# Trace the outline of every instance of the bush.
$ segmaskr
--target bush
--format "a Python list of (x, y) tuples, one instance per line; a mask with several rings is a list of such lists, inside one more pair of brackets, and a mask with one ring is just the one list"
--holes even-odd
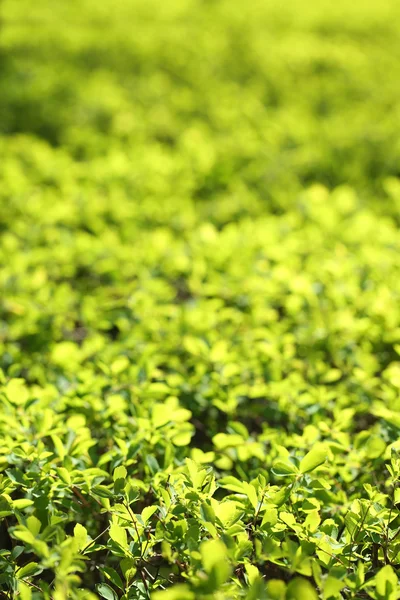
[(26, 0), (4, 2), (0, 58), (1, 169), (0, 174), (0, 437), (0, 595), (23, 600), (114, 599), (194, 600), (244, 598), (248, 600), (391, 599), (399, 598), (400, 504), (400, 302), (399, 67), (397, 58), (400, 24), (398, 3), (337, 2), (208, 0), (39, 2), (34, 11)]

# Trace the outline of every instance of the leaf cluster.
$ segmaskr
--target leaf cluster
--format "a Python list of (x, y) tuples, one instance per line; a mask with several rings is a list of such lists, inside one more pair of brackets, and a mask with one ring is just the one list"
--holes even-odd
[(399, 4), (393, 0), (376, 3), (312, 1), (169, 0), (38, 2), (33, 14), (29, 0), (2, 2), (0, 65), (0, 597), (9, 600), (231, 600), (394, 600), (399, 598), (400, 534), (400, 317), (399, 42)]

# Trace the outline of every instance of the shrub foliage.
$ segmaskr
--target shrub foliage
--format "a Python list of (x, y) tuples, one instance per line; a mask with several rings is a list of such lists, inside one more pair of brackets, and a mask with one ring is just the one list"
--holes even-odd
[(0, 596), (25, 600), (208, 600), (317, 600), (353, 599), (394, 600), (400, 597), (397, 573), (400, 562), (400, 235), (399, 3), (395, 2), (268, 0), (243, 3), (238, 0), (72, 0), (66, 2), (3, 1), (0, 52), (0, 289)]

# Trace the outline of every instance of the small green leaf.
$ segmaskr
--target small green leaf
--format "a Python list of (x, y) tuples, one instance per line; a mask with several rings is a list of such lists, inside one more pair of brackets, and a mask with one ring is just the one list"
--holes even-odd
[(169, 406), (162, 404), (157, 403), (153, 406), (152, 413), (152, 422), (154, 427), (157, 428), (163, 427), (165, 425), (171, 420), (172, 416)]
[(188, 585), (184, 584), (177, 584), (170, 588), (162, 591), (157, 591), (152, 594), (152, 600), (195, 600), (195, 595), (190, 589)]
[(289, 462), (285, 462), (281, 460), (277, 460), (273, 465), (272, 470), (275, 476), (281, 477), (285, 476), (288, 477), (292, 476), (296, 476), (299, 472), (297, 468), (293, 463)]
[(53, 434), (52, 433), (51, 437), (55, 448), (58, 455), (61, 460), (62, 461), (63, 461), (66, 455), (66, 451), (63, 444), (61, 440), (57, 435)]
[(203, 502), (200, 508), (200, 512), (203, 520), (208, 522), (215, 523), (215, 519), (216, 519), (215, 513), (211, 506), (207, 502)]
[(122, 479), (125, 480), (127, 476), (127, 469), (122, 465), (120, 466), (119, 466), (114, 470), (113, 477), (114, 482), (118, 480), (118, 479)]
[(147, 506), (149, 507), (145, 507), (142, 512), (141, 515), (144, 525), (146, 525), (149, 520), (154, 513), (157, 512), (158, 508), (157, 506)]
[(63, 483), (70, 485), (71, 483), (71, 477), (67, 469), (63, 467), (60, 467), (56, 469), (56, 471)]
[(122, 590), (126, 589), (118, 573), (111, 567), (103, 567), (102, 566), (101, 571), (105, 576), (105, 577), (109, 580), (117, 587)]
[(109, 533), (111, 539), (118, 544), (124, 549), (126, 550), (128, 547), (127, 538), (127, 534), (125, 529), (119, 525), (115, 523), (113, 523), (110, 528)]
[(245, 485), (244, 487), (245, 482), (243, 482), (236, 478), (232, 476), (226, 476), (228, 477), (221, 478), (218, 483), (219, 487), (221, 487), (230, 491), (236, 492), (239, 493), (245, 493), (244, 490)]
[(87, 531), (85, 527), (78, 523), (77, 523), (74, 528), (74, 536), (75, 538), (78, 542), (78, 546), (79, 550), (82, 550), (87, 545), (88, 541), (88, 536)]
[(112, 498), (114, 494), (112, 490), (103, 485), (94, 485), (92, 489), (93, 494), (94, 494), (102, 498)]
[(299, 469), (301, 474), (304, 474), (312, 471), (325, 462), (327, 458), (327, 447), (323, 444), (316, 444), (305, 456), (301, 461)]
[(296, 520), (294, 515), (290, 512), (283, 511), (279, 513), (279, 517), (284, 523), (290, 527), (294, 527), (296, 524)]
[(29, 391), (23, 378), (14, 378), (9, 381), (5, 388), (5, 392), (10, 402), (16, 405), (21, 405), (25, 404), (29, 397)]
[(379, 571), (375, 577), (376, 590), (378, 594), (380, 599), (385, 600), (394, 600), (397, 596), (393, 595), (398, 588), (398, 579), (396, 573), (390, 565), (386, 565)]
[(20, 569), (16, 571), (16, 578), (21, 579), (32, 576), (41, 572), (42, 568), (35, 562), (30, 562), (24, 566)]
[(272, 579), (267, 582), (267, 591), (269, 600), (285, 600), (286, 596), (286, 586), (285, 582), (277, 579)]
[(263, 518), (261, 524), (261, 528), (265, 525), (267, 525), (272, 526), (276, 524), (278, 519), (278, 514), (277, 509), (273, 508), (267, 508), (263, 514)]
[(13, 511), (9, 500), (3, 496), (0, 496), (0, 518), (8, 516), (13, 514)]
[(245, 488), (247, 493), (248, 499), (249, 499), (252, 506), (255, 511), (258, 509), (258, 501), (257, 492), (253, 484), (245, 483)]
[(27, 527), (31, 533), (35, 536), (39, 534), (42, 525), (39, 519), (33, 515), (30, 515), (26, 520)]
[(297, 577), (289, 582), (287, 589), (286, 600), (317, 600), (318, 598), (316, 591), (308, 580), (300, 577)]
[(249, 563), (245, 563), (245, 570), (247, 575), (248, 581), (248, 582), (251, 586), (255, 581), (256, 579), (260, 577), (260, 573), (257, 567), (256, 566)]
[(106, 599), (107, 600), (118, 600), (118, 596), (117, 595), (111, 587), (104, 583), (103, 583), (96, 585), (96, 590), (100, 596)]
[(120, 561), (120, 568), (123, 575), (126, 581), (129, 582), (132, 580), (135, 575), (137, 571), (137, 569), (135, 566), (134, 560), (131, 558), (125, 558)]
[(323, 596), (324, 600), (328, 600), (330, 598), (336, 598), (339, 596), (340, 592), (346, 585), (346, 583), (332, 576), (328, 576), (325, 581), (323, 587)]
[(17, 499), (12, 501), (13, 508), (15, 508), (21, 510), (28, 507), (33, 505), (35, 503), (32, 501), (33, 500), (21, 498), (23, 499)]
[(121, 465), (115, 469), (113, 474), (114, 486), (114, 491), (118, 496), (118, 494), (122, 494), (125, 488), (126, 484), (127, 471), (125, 467)]
[(25, 583), (21, 581), (18, 581), (18, 586), (19, 596), (21, 600), (31, 600), (32, 598), (32, 591), (30, 586)]
[(316, 531), (321, 521), (321, 519), (318, 511), (314, 510), (316, 511), (313, 511), (309, 512), (304, 522), (305, 527), (310, 531), (312, 532)]
[(225, 582), (229, 575), (230, 571), (230, 566), (227, 557), (227, 550), (224, 544), (219, 539), (214, 539), (202, 543), (200, 550), (202, 558), (202, 562), (204, 569), (212, 581), (214, 589), (218, 588), (221, 584)]

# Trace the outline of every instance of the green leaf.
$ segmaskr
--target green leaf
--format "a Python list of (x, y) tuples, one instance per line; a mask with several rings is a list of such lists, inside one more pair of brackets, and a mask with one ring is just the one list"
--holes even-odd
[(158, 511), (158, 506), (149, 506), (144, 508), (141, 514), (141, 515), (144, 525), (146, 525), (154, 513)]
[(283, 511), (279, 513), (279, 518), (286, 524), (290, 527), (294, 527), (296, 524), (296, 518), (291, 512)]
[(114, 482), (120, 479), (125, 480), (127, 476), (127, 469), (122, 465), (120, 466), (119, 466), (114, 470), (113, 477)]
[(204, 501), (201, 505), (200, 510), (201, 515), (204, 521), (215, 523), (215, 519), (216, 519), (215, 513), (211, 506), (205, 502)]
[(8, 516), (13, 514), (13, 511), (10, 503), (8, 499), (3, 496), (0, 496), (0, 518)]
[(286, 600), (286, 586), (285, 582), (280, 580), (274, 579), (270, 579), (267, 583), (268, 600)]
[(39, 533), (41, 529), (42, 525), (39, 519), (33, 515), (30, 515), (26, 520), (27, 527), (32, 534), (36, 537)]
[(125, 558), (120, 561), (120, 568), (123, 575), (126, 581), (129, 582), (132, 580), (135, 575), (137, 571), (134, 561), (132, 558)]
[(12, 505), (14, 509), (15, 508), (19, 510), (22, 510), (33, 505), (34, 503), (33, 501), (29, 499), (21, 498), (22, 499), (17, 499), (12, 501)]
[(156, 458), (152, 455), (151, 454), (147, 454), (145, 459), (148, 466), (152, 475), (155, 475), (159, 470), (160, 472), (160, 467), (158, 462)]
[(258, 499), (257, 492), (253, 484), (245, 483), (244, 482), (245, 491), (246, 489), (247, 496), (255, 512), (258, 510)]
[(108, 567), (103, 567), (102, 566), (101, 571), (105, 577), (109, 580), (117, 587), (122, 590), (126, 589), (120, 577), (116, 571), (111, 567), (106, 566)]
[(248, 582), (251, 586), (255, 581), (256, 579), (260, 578), (260, 573), (257, 567), (256, 566), (249, 563), (245, 563), (245, 570), (247, 575), (248, 581)]
[(346, 586), (345, 582), (331, 576), (328, 576), (325, 581), (323, 587), (323, 596), (324, 600), (328, 600), (330, 598), (335, 598), (339, 597), (341, 590)]
[(300, 577), (296, 577), (288, 583), (287, 589), (286, 600), (318, 600), (318, 596), (315, 590), (309, 581)]
[(233, 525), (241, 516), (241, 512), (238, 508), (235, 502), (228, 500), (224, 501), (214, 505), (216, 508), (212, 507), (216, 517), (220, 520), (225, 527), (229, 527)]
[(117, 494), (122, 494), (125, 488), (126, 483), (127, 471), (125, 467), (121, 465), (115, 469), (113, 474), (114, 486), (114, 492)]
[(396, 573), (390, 565), (386, 565), (378, 572), (375, 578), (376, 591), (380, 599), (385, 600), (391, 600), (397, 598), (396, 592), (398, 589), (398, 579)]
[(193, 434), (194, 434), (194, 429), (191, 425), (187, 425), (188, 429), (184, 431), (183, 427), (182, 430), (178, 430), (175, 434), (171, 436), (171, 441), (175, 446), (180, 447), (184, 447), (188, 445), (189, 444)]
[(85, 527), (78, 523), (77, 523), (74, 528), (74, 536), (78, 543), (78, 549), (81, 550), (85, 548), (88, 543), (88, 536), (87, 531)]
[(10, 402), (16, 405), (22, 405), (26, 403), (29, 397), (29, 392), (26, 386), (24, 379), (20, 378), (16, 378), (9, 381), (5, 388), (5, 392)]
[(195, 600), (195, 595), (190, 589), (188, 585), (184, 584), (177, 584), (170, 588), (162, 591), (157, 591), (152, 594), (152, 600)]
[(103, 485), (94, 485), (92, 489), (93, 494), (97, 495), (101, 498), (113, 498), (113, 494), (114, 495), (112, 490)]
[(305, 527), (310, 531), (312, 532), (316, 531), (321, 522), (321, 519), (318, 511), (311, 511), (307, 516), (304, 522)]
[(128, 548), (127, 538), (127, 534), (125, 529), (119, 525), (115, 523), (113, 523), (110, 527), (109, 534), (111, 539), (124, 549), (127, 550)]
[(111, 587), (104, 583), (103, 583), (96, 585), (96, 590), (99, 595), (107, 600), (118, 600), (118, 596), (117, 595)]
[(71, 477), (67, 469), (63, 467), (60, 467), (56, 469), (57, 473), (62, 481), (64, 483), (68, 485), (72, 484), (71, 483)]
[(304, 474), (312, 471), (322, 464), (326, 461), (328, 455), (326, 446), (323, 444), (316, 444), (305, 456), (300, 463), (299, 469), (301, 474)]
[(58, 455), (61, 460), (62, 461), (63, 461), (66, 455), (66, 450), (59, 436), (52, 434), (51, 437), (55, 448)]
[(266, 586), (262, 577), (261, 576), (255, 578), (250, 586), (244, 600), (271, 600), (272, 597), (267, 597), (267, 591)]
[(170, 406), (157, 403), (153, 406), (152, 413), (152, 420), (154, 428), (158, 428), (162, 427), (172, 420), (172, 416)]
[(281, 477), (286, 476), (284, 477), (296, 476), (299, 472), (297, 468), (293, 463), (289, 462), (285, 462), (281, 460), (279, 460), (273, 463), (272, 471), (275, 476)]
[(38, 563), (34, 562), (29, 562), (29, 563), (22, 567), (16, 571), (16, 577), (19, 579), (24, 579), (24, 578), (32, 576), (41, 572), (42, 570)]
[(245, 482), (243, 482), (236, 478), (232, 476), (226, 476), (228, 477), (221, 478), (218, 482), (219, 487), (230, 490), (231, 491), (239, 493), (245, 493)]
[(16, 538), (21, 540), (29, 544), (34, 544), (36, 540), (35, 536), (26, 528), (25, 528), (21, 530), (15, 530), (13, 534)]
[(30, 586), (25, 583), (21, 581), (18, 582), (18, 587), (19, 595), (21, 600), (32, 600), (32, 591)]
[(265, 525), (267, 525), (272, 526), (276, 524), (278, 520), (278, 513), (277, 509), (273, 508), (268, 508), (264, 511), (263, 516), (263, 518), (261, 524), (261, 528)]
[(212, 583), (212, 589), (217, 589), (220, 585), (226, 581), (230, 573), (230, 565), (227, 559), (227, 550), (224, 544), (220, 540), (216, 539), (214, 540), (209, 540), (201, 544), (200, 549), (204, 569), (209, 576)]

